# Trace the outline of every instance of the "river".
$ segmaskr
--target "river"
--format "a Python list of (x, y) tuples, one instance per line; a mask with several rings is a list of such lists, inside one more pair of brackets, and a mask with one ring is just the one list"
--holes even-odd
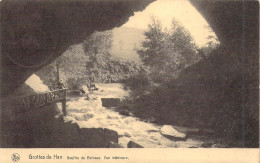
[[(160, 133), (160, 128), (163, 126), (158, 124), (145, 122), (140, 119), (136, 117), (130, 116), (125, 116), (120, 114), (112, 109), (107, 108), (102, 106), (101, 98), (125, 98), (129, 95), (128, 91), (124, 90), (122, 85), (118, 83), (111, 83), (107, 84), (96, 84), (99, 90), (89, 93), (90, 100), (86, 100), (86, 96), (71, 98), (67, 103), (67, 107), (68, 115), (63, 119), (66, 121), (71, 121), (78, 124), (80, 128), (107, 128), (118, 132), (119, 136), (119, 145), (127, 148), (127, 144), (130, 140), (135, 142), (146, 148), (195, 148), (202, 147), (205, 141), (200, 138), (189, 137), (183, 141), (174, 141), (165, 137)], [(212, 142), (210, 139), (207, 143)]]

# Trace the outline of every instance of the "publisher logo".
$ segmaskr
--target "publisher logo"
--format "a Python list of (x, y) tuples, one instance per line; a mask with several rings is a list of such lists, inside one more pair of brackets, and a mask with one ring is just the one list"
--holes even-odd
[(13, 153), (11, 157), (12, 161), (14, 162), (18, 162), (20, 159), (20, 155), (17, 153)]

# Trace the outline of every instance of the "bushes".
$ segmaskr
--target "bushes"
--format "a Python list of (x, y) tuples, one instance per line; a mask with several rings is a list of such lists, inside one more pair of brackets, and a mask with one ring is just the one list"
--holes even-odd
[(140, 93), (142, 94), (149, 90), (151, 86), (152, 81), (151, 80), (146, 73), (139, 73), (139, 74), (132, 76), (128, 79), (124, 81), (124, 85), (129, 88), (132, 92), (133, 93), (136, 95), (140, 94)]
[(82, 89), (82, 86), (86, 84), (87, 84), (87, 79), (85, 78), (68, 78), (67, 83), (67, 87), (72, 90), (78, 90)]

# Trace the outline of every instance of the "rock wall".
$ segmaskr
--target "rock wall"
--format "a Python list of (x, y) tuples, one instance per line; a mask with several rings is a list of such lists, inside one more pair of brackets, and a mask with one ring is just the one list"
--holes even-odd
[[(220, 47), (211, 53), (209, 57), (182, 71), (177, 81), (175, 93), (180, 94), (178, 98), (186, 102), (180, 106), (183, 114), (187, 117), (182, 117), (180, 121), (186, 118), (190, 122), (194, 125), (207, 127), (214, 130), (217, 138), (219, 136), (226, 139), (231, 146), (248, 147), (259, 147), (259, 79), (258, 75), (259, 67), (259, 48), (258, 44), (259, 36), (258, 2), (254, 1), (230, 1), (226, 2), (220, 1), (191, 1), (195, 6), (205, 17), (216, 33), (221, 43)], [(177, 107), (178, 99), (172, 99)]]

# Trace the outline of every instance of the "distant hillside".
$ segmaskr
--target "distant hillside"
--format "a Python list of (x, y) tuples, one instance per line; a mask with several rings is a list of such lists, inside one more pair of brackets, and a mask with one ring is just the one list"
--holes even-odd
[(36, 73), (44, 82), (47, 85), (55, 85), (58, 80), (62, 79), (65, 84), (70, 88), (74, 85), (86, 84), (90, 82), (90, 76), (94, 76), (94, 82), (100, 83), (113, 82), (119, 82), (139, 73), (142, 69), (139, 65), (132, 61), (126, 60), (119, 61), (114, 59), (111, 59), (109, 54), (105, 53), (99, 53), (92, 56), (84, 52), (83, 44), (79, 44), (72, 46), (58, 58), (50, 64), (42, 69)]
[(140, 44), (145, 38), (143, 34), (145, 32), (141, 29), (137, 28), (121, 27), (122, 28), (115, 28), (113, 31), (113, 40), (111, 52), (112, 57), (121, 60), (125, 60), (141, 62), (138, 55), (135, 50), (135, 49), (140, 47)]

